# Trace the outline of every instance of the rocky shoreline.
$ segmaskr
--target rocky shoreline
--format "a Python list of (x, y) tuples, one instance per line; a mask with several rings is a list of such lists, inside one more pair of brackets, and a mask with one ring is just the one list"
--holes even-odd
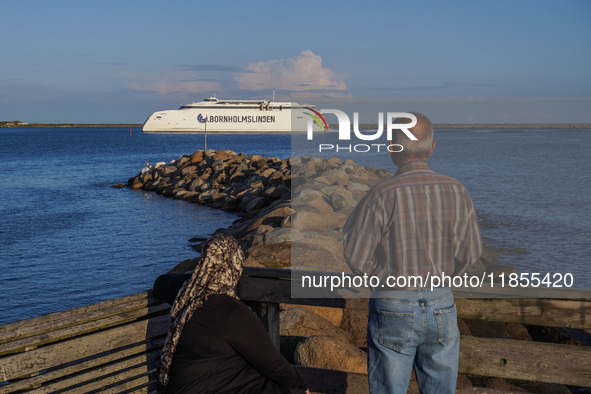
[[(336, 158), (326, 160), (308, 157), (283, 159), (241, 154), (226, 150), (199, 150), (168, 163), (159, 163), (143, 168), (138, 175), (130, 178), (126, 186), (132, 189), (154, 192), (173, 198), (235, 212), (239, 218), (229, 227), (217, 230), (235, 236), (245, 252), (247, 266), (278, 267), (304, 266), (308, 269), (338, 272), (350, 272), (342, 255), (342, 228), (351, 211), (371, 186), (393, 175), (384, 169), (359, 166), (350, 160), (342, 161)], [(289, 361), (308, 366), (362, 373), (367, 373), (366, 354), (366, 334), (367, 314), (361, 310), (282, 305), (281, 320), (282, 351)], [(532, 341), (532, 336), (524, 325), (519, 324), (461, 320), (457, 321), (462, 335), (487, 336)], [(500, 265), (498, 252), (493, 247), (486, 245), (480, 259), (471, 269), (471, 274), (486, 273), (516, 272), (515, 268)], [(457, 387), (482, 386), (522, 391), (519, 383), (493, 378), (471, 378), (460, 376)], [(171, 272), (183, 272), (193, 269), (199, 258), (180, 262)], [(563, 385), (544, 385), (555, 392), (571, 392)], [(291, 250), (294, 243), (298, 245), (296, 254)], [(316, 261), (318, 266), (310, 265), (310, 261)]]

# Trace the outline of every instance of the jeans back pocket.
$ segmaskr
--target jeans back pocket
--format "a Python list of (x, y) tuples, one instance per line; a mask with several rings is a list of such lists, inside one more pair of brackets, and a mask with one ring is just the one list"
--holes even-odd
[(413, 330), (413, 326), (415, 314), (414, 312), (391, 312), (377, 310), (379, 327), (378, 334), (378, 341), (380, 344), (393, 350), (399, 350), (409, 346), (411, 341)]
[(433, 311), (436, 319), (438, 332), (438, 342), (441, 344), (446, 345), (450, 343), (456, 339), (459, 335), (459, 330), (457, 324), (457, 313), (455, 303), (452, 307), (448, 308), (435, 310)]

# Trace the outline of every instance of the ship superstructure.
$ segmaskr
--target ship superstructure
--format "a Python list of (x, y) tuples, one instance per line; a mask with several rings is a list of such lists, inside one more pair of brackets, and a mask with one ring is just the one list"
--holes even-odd
[[(200, 102), (183, 105), (178, 110), (167, 110), (154, 112), (144, 123), (142, 131), (147, 132), (192, 132), (235, 133), (289, 133), (293, 131), (306, 131), (308, 117), (304, 114), (313, 110), (314, 106), (289, 102), (278, 102), (263, 100), (222, 100), (215, 97), (209, 97)], [(315, 125), (313, 129), (317, 130), (319, 126)]]

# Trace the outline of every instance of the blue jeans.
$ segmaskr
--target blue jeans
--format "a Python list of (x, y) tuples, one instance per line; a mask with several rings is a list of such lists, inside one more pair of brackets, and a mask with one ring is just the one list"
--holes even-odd
[(376, 394), (406, 393), (409, 384), (413, 367), (421, 393), (455, 393), (458, 366), (460, 337), (457, 325), (457, 314), (452, 292), (448, 287), (431, 290), (402, 290), (377, 293), (370, 299), (368, 325), (368, 368), (370, 392)]

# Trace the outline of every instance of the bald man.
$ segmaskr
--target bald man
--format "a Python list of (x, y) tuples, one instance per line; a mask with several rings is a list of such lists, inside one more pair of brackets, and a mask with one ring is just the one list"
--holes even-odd
[[(459, 353), (459, 335), (456, 310), (452, 292), (448, 286), (431, 289), (429, 278), (438, 275), (452, 276), (461, 274), (467, 266), (475, 262), (481, 254), (482, 243), (474, 207), (469, 194), (460, 181), (432, 172), (428, 166), (428, 160), (435, 148), (433, 125), (426, 116), (414, 112), (418, 124), (409, 130), (418, 139), (414, 142), (401, 131), (395, 132), (390, 143), (402, 145), (403, 151), (388, 153), (398, 170), (394, 176), (374, 186), (359, 203), (351, 214), (343, 230), (344, 236), (345, 259), (354, 273), (378, 276), (384, 286), (378, 287), (370, 299), (368, 323), (368, 369), (370, 390), (372, 394), (407, 392), (412, 369), (414, 370), (421, 393), (455, 393)], [(396, 123), (409, 123), (398, 119)]]

